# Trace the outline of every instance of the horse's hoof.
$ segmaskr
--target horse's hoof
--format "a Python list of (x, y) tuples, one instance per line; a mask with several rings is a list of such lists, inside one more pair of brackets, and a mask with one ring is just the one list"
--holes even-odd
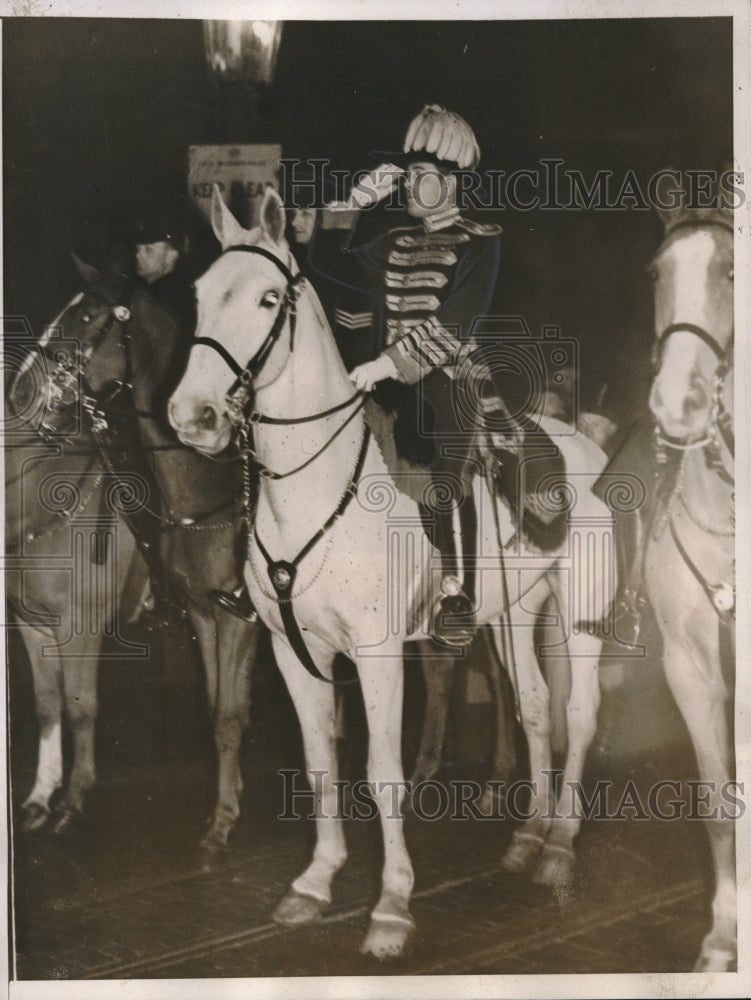
[(72, 837), (78, 835), (81, 831), (83, 823), (83, 816), (80, 811), (71, 807), (63, 807), (55, 810), (50, 823), (50, 829), (53, 835), (60, 837)]
[(199, 862), (200, 870), (204, 873), (214, 872), (224, 865), (228, 858), (229, 852), (226, 844), (221, 844), (216, 842), (204, 840), (199, 846)]
[(535, 884), (545, 886), (556, 891), (567, 890), (572, 886), (574, 880), (575, 866), (575, 856), (572, 848), (554, 844), (546, 843), (534, 871), (532, 880)]
[(272, 920), (277, 924), (285, 926), (299, 926), (317, 922), (329, 907), (331, 901), (297, 891), (291, 887), (272, 913)]
[(22, 832), (27, 833), (36, 832), (46, 825), (51, 815), (49, 808), (36, 802), (32, 802), (23, 806), (20, 813), (20, 828)]
[(693, 968), (692, 972), (733, 972), (737, 970), (737, 954), (734, 948), (703, 947)]
[(402, 916), (394, 914), (372, 914), (370, 926), (360, 952), (365, 955), (371, 955), (379, 960), (386, 960), (405, 956), (409, 952), (416, 927), (413, 919), (409, 916)]
[(501, 863), (503, 868), (507, 871), (515, 873), (524, 873), (528, 871), (536, 860), (545, 843), (545, 838), (541, 835), (517, 829), (512, 836), (511, 841), (504, 855)]

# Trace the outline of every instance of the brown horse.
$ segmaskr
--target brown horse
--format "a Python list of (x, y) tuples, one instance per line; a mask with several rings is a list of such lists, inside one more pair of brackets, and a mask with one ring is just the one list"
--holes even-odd
[(669, 685), (686, 722), (696, 754), (701, 779), (710, 789), (706, 810), (715, 877), (712, 926), (703, 942), (696, 970), (724, 971), (736, 967), (736, 896), (734, 815), (726, 797), (735, 776), (732, 715), (734, 703), (734, 511), (732, 401), (733, 319), (733, 214), (710, 211), (666, 212), (666, 234), (652, 265), (655, 278), (655, 317), (659, 370), (651, 390), (650, 407), (656, 419), (661, 447), (680, 452), (677, 480), (664, 506), (656, 514), (646, 544), (644, 576), (664, 642), (664, 667)]
[[(160, 390), (180, 362), (177, 324), (144, 288), (101, 278), (91, 267), (79, 265), (86, 289), (68, 305), (21, 365), (8, 394), (14, 415), (6, 430), (7, 530), (11, 551), (7, 593), (27, 647), (33, 675), (40, 736), (36, 781), (22, 808), (21, 827), (29, 831), (44, 826), (50, 815), (50, 798), (63, 784), (61, 741), (63, 706), (72, 728), (74, 753), (70, 778), (56, 811), (53, 829), (63, 831), (83, 812), (85, 796), (95, 781), (94, 750), (97, 665), (104, 633), (121, 644), (116, 656), (145, 654), (144, 646), (127, 647), (117, 633), (117, 603), (133, 544), (125, 525), (141, 533), (145, 524), (151, 528), (146, 546), (156, 547), (168, 588), (184, 602), (201, 649), (218, 758), (217, 799), (210, 827), (202, 843), (209, 855), (224, 849), (240, 808), (239, 748), (247, 716), (250, 664), (257, 646), (257, 628), (221, 611), (208, 596), (211, 589), (230, 587), (235, 578), (243, 472), (238, 461), (212, 461), (180, 445), (159, 413)], [(109, 435), (110, 453), (96, 444), (101, 430)]]

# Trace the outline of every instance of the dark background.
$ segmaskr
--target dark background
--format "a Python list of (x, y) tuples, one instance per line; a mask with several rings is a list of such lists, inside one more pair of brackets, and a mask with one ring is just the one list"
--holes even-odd
[[(86, 223), (89, 230), (122, 224), (143, 196), (164, 203), (185, 190), (187, 146), (195, 143), (277, 141), (287, 156), (329, 158), (336, 168), (368, 167), (370, 149), (399, 149), (408, 122), (424, 103), (441, 103), (465, 116), (476, 131), (486, 169), (535, 168), (543, 157), (562, 157), (568, 170), (611, 169), (619, 179), (631, 168), (644, 182), (657, 168), (718, 169), (732, 156), (732, 24), (729, 18), (528, 22), (286, 22), (274, 84), (261, 94), (217, 89), (207, 75), (200, 21), (42, 18), (3, 21), (5, 315), (26, 315), (36, 331), (54, 316), (77, 286), (68, 255)], [(584, 400), (607, 381), (612, 405), (637, 411), (649, 379), (648, 356), (651, 339), (651, 289), (644, 270), (661, 237), (655, 213), (642, 211), (504, 211), (498, 217), (504, 228), (504, 254), (494, 311), (524, 316), (534, 333), (544, 324), (560, 324), (563, 335), (580, 341)]]

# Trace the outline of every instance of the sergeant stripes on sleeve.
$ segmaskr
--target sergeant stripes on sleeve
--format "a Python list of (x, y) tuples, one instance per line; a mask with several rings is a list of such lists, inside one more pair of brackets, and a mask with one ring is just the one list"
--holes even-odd
[(335, 313), (335, 320), (338, 325), (347, 329), (353, 330), (365, 328), (371, 326), (373, 321), (373, 311), (351, 312), (340, 308), (336, 308)]

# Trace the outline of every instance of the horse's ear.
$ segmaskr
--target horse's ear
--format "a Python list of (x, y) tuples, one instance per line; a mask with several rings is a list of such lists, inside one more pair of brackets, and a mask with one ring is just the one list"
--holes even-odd
[(71, 251), (71, 258), (80, 277), (87, 286), (92, 286), (101, 282), (102, 278), (101, 274), (96, 268), (88, 264)]
[(283, 242), (286, 223), (286, 214), (282, 200), (276, 190), (272, 187), (267, 187), (260, 208), (260, 224), (262, 229), (276, 245)]
[(658, 206), (657, 205), (656, 210), (664, 230), (667, 231), (672, 225), (678, 213), (678, 209), (668, 209)]
[(224, 251), (231, 246), (244, 242), (245, 231), (232, 214), (221, 196), (218, 186), (214, 183), (212, 192), (211, 209), (211, 223), (214, 232)]
[(671, 166), (661, 171), (662, 176), (659, 177), (656, 190), (656, 210), (663, 227), (666, 232), (682, 217), (685, 194), (680, 173)]

